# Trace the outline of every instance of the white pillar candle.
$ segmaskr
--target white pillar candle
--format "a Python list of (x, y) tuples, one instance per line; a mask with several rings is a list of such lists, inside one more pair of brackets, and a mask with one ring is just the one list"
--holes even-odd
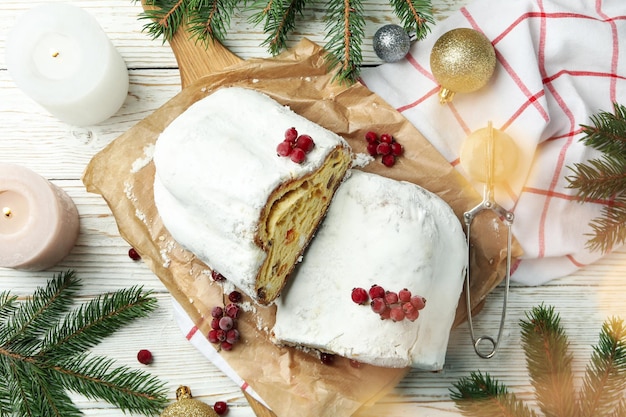
[(8, 70), (18, 87), (31, 98), (60, 120), (73, 125), (82, 126), (97, 124), (109, 118), (118, 111), (127, 96), (129, 85), (128, 71), (124, 61), (94, 17), (80, 8), (64, 3), (47, 3), (33, 8), (20, 16), (8, 36), (6, 46), (6, 58)]
[(53, 266), (63, 259), (75, 245), (79, 230), (79, 218), (77, 209), (70, 197), (61, 189), (29, 169), (17, 165), (0, 163), (0, 266), (23, 270), (43, 270)]

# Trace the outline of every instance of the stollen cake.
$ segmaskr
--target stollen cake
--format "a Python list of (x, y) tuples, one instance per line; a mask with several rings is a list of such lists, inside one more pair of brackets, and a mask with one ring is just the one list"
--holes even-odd
[[(450, 332), (463, 284), (468, 252), (462, 226), (450, 207), (437, 196), (412, 183), (398, 181), (354, 169), (337, 191), (325, 218), (288, 285), (275, 303), (277, 308), (276, 321), (271, 333), (272, 341), (280, 345), (295, 346), (346, 357), (356, 361), (386, 367), (414, 367), (427, 370), (439, 370), (443, 366)], [(385, 290), (383, 297), (397, 297), (388, 303), (385, 312), (376, 313), (373, 298), (359, 304), (352, 299), (353, 289), (373, 290), (376, 286)], [(402, 297), (410, 297), (422, 303), (418, 313), (400, 312), (400, 318), (388, 312), (403, 306)]]
[[(155, 204), (164, 225), (177, 242), (260, 304), (269, 304), (277, 297), (324, 215), (338, 186), (350, 167), (352, 156), (349, 146), (343, 138), (295, 113), (266, 95), (251, 89), (225, 86), (192, 105), (168, 125), (157, 139), (154, 151), (155, 174), (154, 189)], [(292, 129), (312, 139), (305, 158), (297, 162), (277, 154), (277, 146), (285, 140), (286, 131)]]

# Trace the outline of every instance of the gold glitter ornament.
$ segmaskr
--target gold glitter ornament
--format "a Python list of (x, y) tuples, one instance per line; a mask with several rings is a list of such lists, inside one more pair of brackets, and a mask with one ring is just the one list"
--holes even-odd
[(211, 406), (207, 404), (192, 398), (191, 391), (188, 386), (180, 386), (176, 392), (177, 401), (165, 408), (159, 417), (219, 417), (218, 415)]
[(473, 29), (465, 28), (457, 28), (444, 33), (435, 43), (431, 51), (430, 64), (433, 75), (441, 87), (439, 94), (440, 102), (444, 104), (451, 101), (455, 93), (467, 93), (475, 91), (481, 88), (489, 81), (495, 69), (496, 61), (495, 51), (489, 39), (483, 34)]

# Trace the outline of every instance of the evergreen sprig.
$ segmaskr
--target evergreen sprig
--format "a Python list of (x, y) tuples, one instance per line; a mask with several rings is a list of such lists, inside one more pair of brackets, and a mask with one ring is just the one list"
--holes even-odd
[(37, 289), (30, 298), (21, 302), (7, 291), (0, 293), (0, 417), (14, 417), (30, 416), (71, 417), (83, 415), (69, 397), (68, 391), (83, 395), (89, 399), (99, 399), (111, 403), (125, 412), (134, 412), (146, 415), (157, 415), (167, 403), (164, 383), (149, 374), (123, 366), (116, 367), (112, 359), (88, 353), (89, 349), (117, 330), (138, 318), (147, 316), (156, 306), (156, 300), (137, 286), (98, 296), (94, 299), (75, 308), (74, 299), (80, 287), (80, 282), (72, 270), (56, 275), (45, 287)]
[[(298, 21), (303, 15), (306, 5), (313, 1), (301, 0), (143, 0), (147, 10), (140, 14), (139, 19), (148, 21), (142, 29), (153, 38), (163, 38), (164, 41), (171, 40), (176, 32), (182, 29), (187, 31), (193, 39), (205, 43), (213, 40), (224, 41), (229, 30), (231, 17), (237, 12), (247, 9), (252, 12), (249, 21), (255, 25), (263, 25), (263, 30), (267, 37), (262, 43), (273, 56), (286, 49), (290, 34), (296, 29)], [(324, 21), (326, 25), (326, 48), (329, 52), (328, 62), (330, 70), (338, 69), (335, 78), (342, 82), (353, 83), (358, 79), (362, 62), (361, 48), (363, 41), (365, 22), (365, 11), (362, 0), (327, 0)], [(407, 32), (414, 35), (417, 40), (422, 39), (431, 30), (429, 25), (434, 24), (431, 0), (390, 0), (390, 6)]]
[(577, 190), (577, 196), (582, 202), (593, 201), (603, 203), (601, 215), (590, 222), (592, 232), (586, 246), (592, 250), (598, 250), (604, 253), (611, 251), (614, 246), (626, 243), (626, 107), (614, 102), (613, 113), (602, 111), (591, 117), (592, 125), (581, 125), (583, 135), (581, 142), (601, 152), (601, 156), (590, 160), (584, 163), (576, 163), (570, 168), (572, 175), (566, 177), (568, 187)]
[[(598, 344), (593, 347), (593, 352), (585, 372), (582, 386), (577, 389), (575, 384), (568, 338), (560, 323), (560, 318), (552, 307), (541, 305), (532, 309), (526, 316), (526, 320), (520, 320), (523, 348), (525, 353), (526, 363), (538, 406), (545, 417), (626, 417), (626, 328), (622, 319), (614, 318), (605, 321), (600, 332)], [(451, 390), (451, 397), (460, 411), (465, 415), (472, 417), (484, 416), (497, 417), (532, 417), (537, 415), (535, 411), (516, 398), (515, 394), (508, 392), (507, 387), (488, 374), (476, 372), (458, 381)]]

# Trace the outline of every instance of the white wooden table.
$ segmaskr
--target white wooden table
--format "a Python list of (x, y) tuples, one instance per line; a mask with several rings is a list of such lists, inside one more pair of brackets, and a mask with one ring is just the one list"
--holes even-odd
[[(80, 235), (76, 246), (67, 258), (48, 271), (30, 273), (0, 268), (0, 290), (12, 290), (15, 295), (26, 296), (53, 276), (53, 272), (74, 269), (85, 284), (80, 295), (85, 299), (102, 292), (140, 284), (153, 291), (160, 304), (152, 317), (138, 321), (98, 346), (94, 351), (107, 355), (128, 366), (143, 367), (136, 360), (136, 353), (143, 348), (153, 351), (155, 362), (146, 369), (167, 382), (172, 400), (176, 389), (181, 383), (190, 386), (196, 398), (211, 404), (218, 400), (229, 402), (231, 417), (255, 415), (238, 388), (189, 344), (173, 320), (171, 297), (159, 280), (143, 263), (132, 261), (127, 254), (129, 246), (119, 235), (113, 216), (100, 196), (87, 193), (80, 178), (88, 162), (99, 150), (163, 104), (181, 89), (176, 61), (168, 45), (151, 39), (142, 30), (143, 23), (136, 19), (142, 8), (131, 0), (67, 0), (95, 16), (127, 63), (131, 85), (125, 104), (112, 118), (96, 126), (77, 128), (58, 121), (22, 93), (9, 76), (4, 55), (6, 36), (18, 15), (38, 2), (26, 0), (1, 0), (0, 5), (0, 161), (16, 163), (32, 169), (67, 191), (78, 207), (81, 223)], [(494, 359), (480, 359), (474, 354), (465, 324), (452, 332), (445, 369), (440, 373), (411, 372), (394, 390), (361, 416), (453, 416), (459, 414), (449, 397), (449, 390), (455, 381), (475, 370), (487, 372), (505, 383), (523, 399), (532, 400), (533, 394), (528, 379), (520, 343), (518, 322), (530, 308), (541, 303), (555, 306), (570, 337), (576, 372), (582, 372), (591, 352), (590, 346), (596, 343), (601, 323), (611, 315), (626, 317), (626, 250), (622, 249), (572, 275), (539, 287), (514, 286), (511, 292), (507, 324), (501, 349)], [(234, 20), (227, 46), (242, 58), (268, 56), (260, 44), (264, 37), (259, 28), (252, 28), (243, 18)], [(372, 34), (383, 24), (394, 22), (386, 1), (371, 1), (366, 3), (369, 15), (363, 52), (365, 64), (379, 64), (371, 46)], [(499, 288), (489, 296), (486, 308), (474, 321), (480, 332), (496, 335), (499, 322), (502, 292)], [(312, 40), (324, 45), (324, 24), (320, 21), (322, 2), (308, 11), (300, 32)], [(123, 413), (109, 405), (73, 397), (86, 416), (118, 416)], [(437, 18), (442, 19), (465, 4), (469, 0), (433, 0)]]

